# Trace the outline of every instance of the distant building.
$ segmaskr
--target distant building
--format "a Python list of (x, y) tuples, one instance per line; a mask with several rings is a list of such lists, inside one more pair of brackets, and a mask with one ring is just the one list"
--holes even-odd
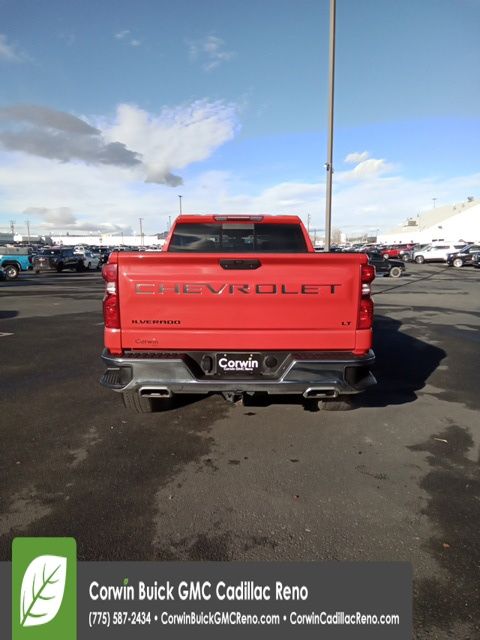
[(387, 232), (378, 234), (378, 241), (387, 244), (400, 244), (413, 242), (422, 243), (451, 240), (455, 242), (461, 240), (476, 242), (480, 241), (480, 202), (471, 197), (464, 202), (432, 209), (415, 217), (407, 219), (404, 224)]
[(148, 235), (144, 234), (142, 238), (140, 235), (130, 236), (126, 235), (122, 236), (107, 234), (101, 234), (97, 235), (52, 235), (52, 241), (54, 245), (72, 246), (81, 245), (106, 246), (114, 247), (115, 246), (162, 246), (165, 240), (158, 237), (162, 234)]

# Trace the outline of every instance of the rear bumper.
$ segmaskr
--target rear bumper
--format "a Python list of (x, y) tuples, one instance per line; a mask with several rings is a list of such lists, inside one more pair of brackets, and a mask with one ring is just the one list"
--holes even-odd
[(174, 394), (186, 394), (218, 392), (250, 393), (261, 392), (271, 394), (300, 394), (307, 398), (335, 397), (339, 395), (358, 393), (375, 384), (376, 380), (370, 369), (376, 359), (372, 350), (361, 357), (349, 352), (301, 352), (297, 353), (277, 352), (264, 352), (265, 357), (273, 356), (277, 359), (278, 367), (254, 376), (246, 374), (228, 377), (216, 373), (214, 369), (208, 373), (201, 369), (205, 357), (215, 360), (216, 352), (167, 353), (145, 352), (132, 352), (120, 357), (111, 355), (106, 349), (101, 356), (107, 368), (100, 383), (116, 392), (136, 392), (145, 397), (168, 397)]

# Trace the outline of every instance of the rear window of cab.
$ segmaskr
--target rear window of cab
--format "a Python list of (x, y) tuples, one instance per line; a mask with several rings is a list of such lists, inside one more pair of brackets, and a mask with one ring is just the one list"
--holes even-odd
[(180, 223), (175, 228), (167, 252), (215, 253), (248, 253), (252, 252), (271, 253), (307, 253), (308, 249), (300, 226), (296, 224), (242, 223), (227, 223), (200, 224), (190, 223)]

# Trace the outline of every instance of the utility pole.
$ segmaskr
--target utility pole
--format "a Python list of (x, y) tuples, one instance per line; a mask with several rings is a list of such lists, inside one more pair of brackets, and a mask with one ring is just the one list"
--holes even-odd
[(307, 214), (307, 231), (310, 236), (310, 222), (311, 218), (310, 214)]
[(171, 225), (171, 217), (169, 214), (168, 219), (168, 226), (167, 231), (170, 231)]
[(15, 225), (16, 221), (14, 220), (10, 220), (10, 227), (12, 235), (15, 235)]
[(325, 231), (325, 238), (324, 251), (330, 251), (331, 226), (331, 212), (332, 190), (333, 160), (334, 107), (334, 89), (335, 67), (335, 33), (336, 11), (336, 0), (330, 0), (330, 27), (329, 50), (329, 117), (328, 128), (327, 161), (325, 165), (327, 173), (326, 198)]
[(141, 246), (144, 246), (144, 238), (142, 222), (143, 222), (143, 218), (140, 217), (139, 220), (140, 230), (140, 234), (141, 238), (140, 240)]
[(182, 195), (178, 195), (179, 201), (179, 214), (182, 215)]
[(28, 220), (26, 220), (27, 232), (28, 242), (30, 245), (30, 221)]
[(433, 208), (435, 209), (436, 207), (436, 202), (437, 198), (435, 197), (433, 198), (432, 198), (434, 206)]

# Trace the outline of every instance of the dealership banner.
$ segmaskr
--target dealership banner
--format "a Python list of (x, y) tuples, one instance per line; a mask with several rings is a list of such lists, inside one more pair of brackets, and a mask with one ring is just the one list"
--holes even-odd
[(16, 538), (13, 543), (12, 563), (0, 562), (0, 638), (39, 640), (137, 639), (223, 638), (227, 633), (230, 638), (306, 638), (350, 640), (410, 640), (412, 633), (412, 569), (409, 563), (381, 562), (77, 562), (75, 540), (70, 538)]

